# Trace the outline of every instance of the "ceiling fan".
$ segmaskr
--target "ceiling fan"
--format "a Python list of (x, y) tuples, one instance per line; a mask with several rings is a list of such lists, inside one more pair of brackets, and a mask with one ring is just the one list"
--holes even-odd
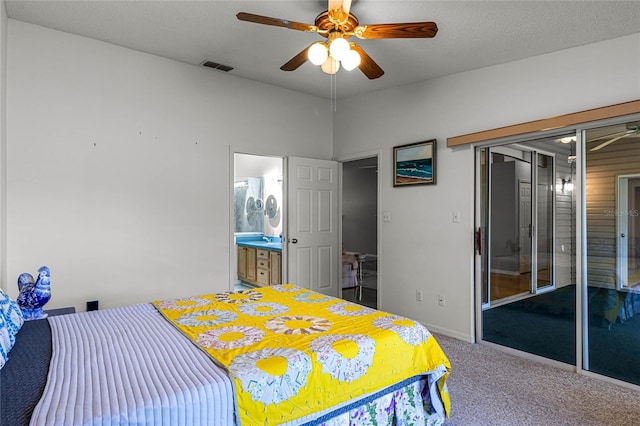
[(328, 40), (314, 42), (299, 53), (280, 68), (285, 71), (293, 71), (309, 60), (315, 65), (320, 65), (323, 71), (328, 74), (336, 74), (341, 64), (344, 69), (351, 70), (357, 67), (370, 79), (375, 79), (380, 77), (385, 73), (376, 62), (356, 43), (347, 41), (352, 36), (362, 39), (409, 38), (431, 38), (435, 36), (438, 30), (435, 22), (395, 23), (364, 25), (360, 25), (358, 19), (350, 12), (351, 0), (328, 0), (328, 9), (317, 16), (313, 25), (275, 18), (241, 12), (236, 15), (237, 19), (243, 21), (286, 28), (298, 31), (315, 32)]
[(591, 152), (600, 150), (601, 149), (621, 139), (635, 135), (640, 135), (640, 123), (628, 123), (626, 126), (626, 130), (617, 132), (596, 138), (590, 140), (587, 142), (592, 142), (607, 139), (606, 141), (593, 148), (590, 149)]

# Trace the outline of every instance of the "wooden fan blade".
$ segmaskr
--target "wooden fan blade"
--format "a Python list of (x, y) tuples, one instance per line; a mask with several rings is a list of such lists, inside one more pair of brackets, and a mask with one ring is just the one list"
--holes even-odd
[(351, 6), (351, 0), (328, 0), (328, 12), (330, 17), (334, 20), (340, 23), (345, 23), (349, 15), (350, 10)]
[(359, 68), (369, 79), (375, 79), (380, 77), (385, 73), (380, 67), (361, 47), (356, 44), (351, 45), (351, 49), (357, 51), (360, 56), (361, 60)]
[(275, 26), (286, 28), (294, 30), (310, 32), (317, 32), (317, 27), (313, 25), (296, 22), (282, 19), (263, 16), (244, 12), (239, 12), (236, 16), (238, 20), (266, 25)]
[(286, 63), (280, 67), (281, 70), (286, 71), (293, 71), (298, 68), (308, 60), (308, 49), (315, 43), (313, 43), (296, 55)]
[(358, 38), (365, 39), (403, 38), (431, 38), (435, 36), (438, 30), (436, 23), (432, 22), (419, 22), (415, 23), (377, 24), (356, 27), (355, 34)]

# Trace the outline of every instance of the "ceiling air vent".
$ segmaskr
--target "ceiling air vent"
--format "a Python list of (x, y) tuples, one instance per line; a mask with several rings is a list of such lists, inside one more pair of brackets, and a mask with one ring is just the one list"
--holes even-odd
[(211, 61), (206, 60), (200, 65), (207, 67), (215, 69), (226, 72), (228, 72), (234, 69), (233, 67), (227, 65), (221, 64)]

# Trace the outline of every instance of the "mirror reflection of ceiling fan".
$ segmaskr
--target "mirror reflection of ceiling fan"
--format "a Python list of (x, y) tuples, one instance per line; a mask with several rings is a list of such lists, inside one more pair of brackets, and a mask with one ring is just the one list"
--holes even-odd
[(590, 151), (597, 151), (621, 139), (633, 136), (640, 136), (640, 121), (635, 123), (630, 123), (626, 124), (626, 130), (624, 130), (592, 139), (588, 140), (588, 142), (593, 142), (602, 140), (606, 140), (595, 147), (590, 149)]
[(280, 68), (285, 71), (294, 71), (308, 60), (315, 65), (320, 65), (322, 70), (328, 74), (335, 74), (341, 66), (347, 70), (351, 70), (357, 67), (370, 79), (380, 78), (385, 73), (380, 67), (356, 42), (346, 41), (353, 36), (362, 39), (419, 38), (431, 38), (435, 36), (438, 30), (436, 23), (432, 22), (396, 23), (360, 25), (358, 19), (350, 12), (351, 0), (328, 0), (328, 9), (317, 16), (313, 25), (241, 12), (236, 15), (239, 20), (266, 25), (281, 27), (299, 31), (315, 32), (328, 40), (314, 42), (299, 53)]

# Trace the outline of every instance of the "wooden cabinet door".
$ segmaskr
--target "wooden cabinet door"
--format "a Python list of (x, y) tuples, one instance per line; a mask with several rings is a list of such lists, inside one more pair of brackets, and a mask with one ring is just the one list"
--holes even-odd
[(246, 280), (247, 264), (246, 247), (237, 246), (237, 271), (238, 279), (242, 280)]
[(257, 278), (256, 259), (256, 248), (246, 248), (246, 277), (248, 281), (255, 283)]
[(271, 285), (276, 284), (281, 284), (281, 253), (274, 251), (270, 251), (270, 260), (271, 272), (270, 283)]

